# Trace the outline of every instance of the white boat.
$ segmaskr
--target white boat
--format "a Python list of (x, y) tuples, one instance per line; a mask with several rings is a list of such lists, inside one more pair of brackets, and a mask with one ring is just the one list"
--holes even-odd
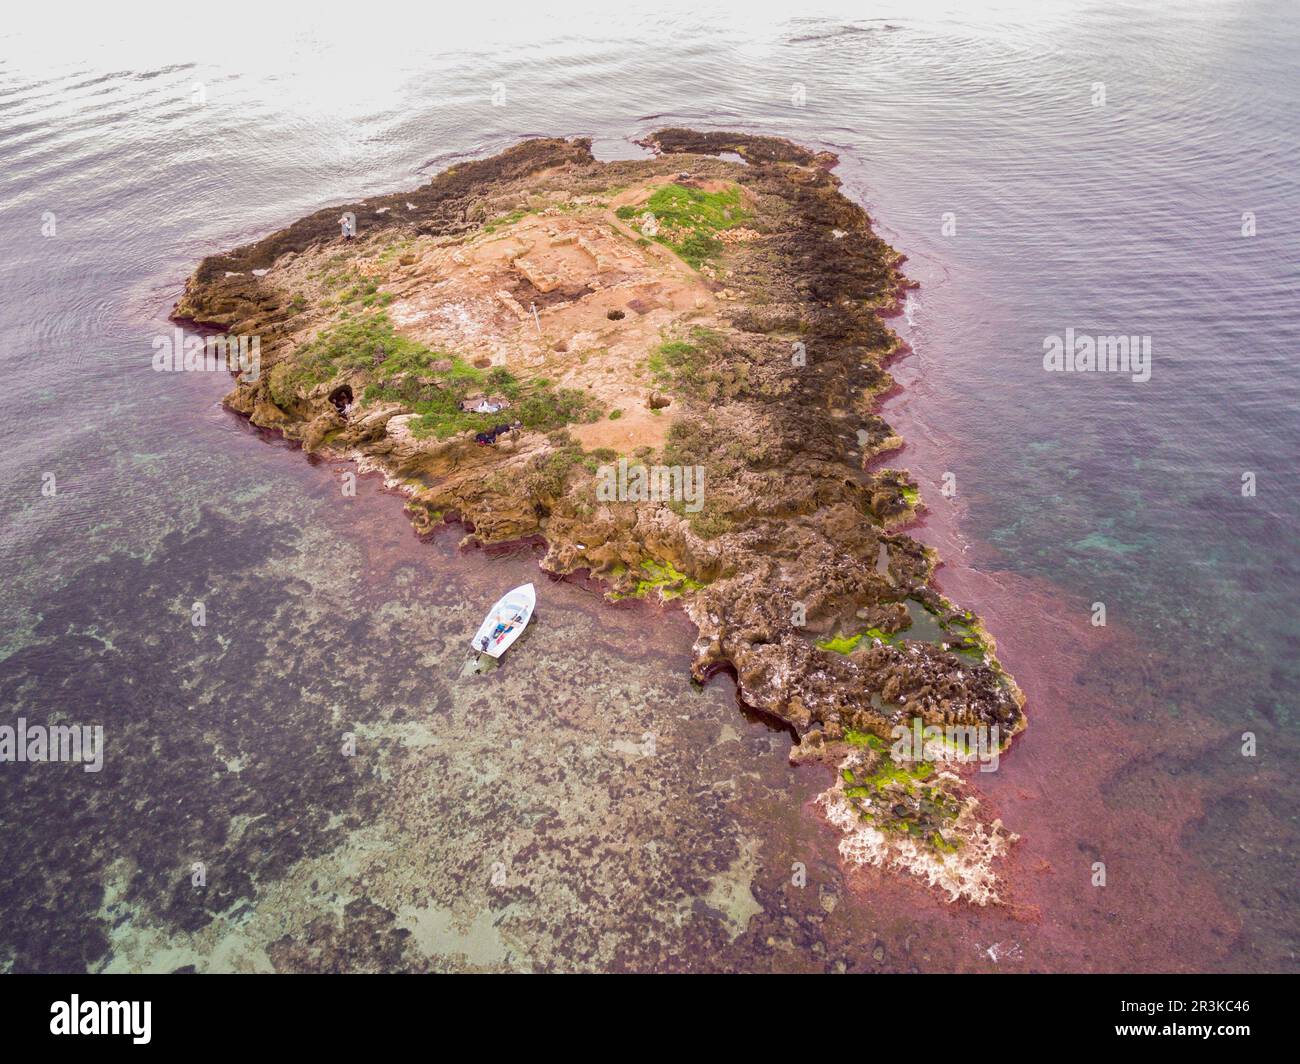
[(533, 613), (536, 601), (534, 585), (530, 583), (515, 588), (508, 592), (494, 605), (473, 639), (473, 649), (492, 658), (499, 658), (514, 643), (528, 623)]

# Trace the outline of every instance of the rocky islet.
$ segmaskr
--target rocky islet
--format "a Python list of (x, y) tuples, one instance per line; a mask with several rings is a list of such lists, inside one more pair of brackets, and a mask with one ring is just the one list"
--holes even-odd
[[(995, 728), (1003, 745), (1024, 725), (1023, 699), (976, 616), (946, 600), (932, 585), (938, 558), (902, 530), (924, 504), (907, 472), (878, 466), (902, 442), (874, 411), (900, 344), (883, 320), (907, 285), (899, 255), (873, 232), (868, 214), (841, 193), (832, 156), (773, 137), (668, 129), (646, 137), (651, 158), (600, 163), (586, 140), (534, 139), (487, 159), (456, 165), (417, 190), (319, 211), (260, 241), (202, 261), (173, 312), (177, 321), (260, 340), (261, 370), (237, 379), (226, 405), (314, 451), (348, 455), (404, 491), (417, 530), (459, 519), (472, 542), (488, 546), (538, 536), (546, 542), (545, 570), (604, 580), (609, 595), (678, 599), (698, 630), (691, 669), (698, 680), (728, 668), (744, 703), (785, 723), (798, 738), (791, 758), (832, 762), (837, 781), (820, 799), (828, 819), (843, 831), (845, 859), (910, 870), (957, 898), (982, 903), (998, 898), (993, 863), (1014, 837), (984, 815), (961, 769), (928, 761), (898, 765), (888, 754), (893, 730), (914, 724)], [(703, 471), (701, 506), (671, 496), (612, 502), (598, 490), (602, 471), (620, 463)], [(355, 220), (355, 238), (341, 234), (340, 211)]]

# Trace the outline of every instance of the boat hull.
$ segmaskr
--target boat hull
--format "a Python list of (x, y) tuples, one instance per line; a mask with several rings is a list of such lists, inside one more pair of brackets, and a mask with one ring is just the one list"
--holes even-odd
[(503, 595), (492, 608), (475, 635), (472, 644), (474, 649), (493, 658), (499, 658), (519, 637), (531, 619), (536, 603), (534, 584), (529, 583), (515, 588)]

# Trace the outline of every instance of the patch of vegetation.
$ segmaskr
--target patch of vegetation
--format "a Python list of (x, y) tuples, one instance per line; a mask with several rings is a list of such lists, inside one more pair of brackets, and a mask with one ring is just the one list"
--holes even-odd
[(271, 369), (268, 378), (268, 392), (273, 403), (285, 410), (296, 400), (298, 391), (303, 386), (309, 387), (316, 382), (311, 381), (304, 372), (299, 370), (290, 362), (280, 362)]
[(701, 382), (705, 368), (713, 363), (724, 342), (724, 336), (715, 330), (702, 326), (693, 326), (684, 338), (669, 339), (661, 343), (649, 355), (647, 365), (654, 380), (661, 385), (675, 384), (687, 387), (698, 386)]
[(750, 216), (744, 208), (740, 190), (734, 186), (718, 192), (709, 192), (674, 183), (659, 186), (644, 205), (620, 207), (615, 213), (618, 217), (631, 223), (640, 233), (641, 227), (636, 220), (649, 211), (657, 222), (654, 239), (668, 247), (695, 269), (720, 256), (725, 246), (716, 233), (738, 226)]
[(482, 232), (486, 234), (494, 234), (497, 230), (514, 225), (529, 213), (522, 209), (518, 209), (493, 219), (482, 227)]
[(435, 356), (422, 345), (397, 334), (386, 314), (379, 313), (353, 317), (319, 334), (295, 353), (294, 360), (298, 367), (318, 382), (329, 380), (341, 370), (376, 370), (378, 374), (426, 369)]
[(734, 528), (733, 518), (729, 514), (713, 509), (704, 509), (694, 513), (688, 513), (686, 517), (693, 531), (702, 538), (711, 539), (729, 532)]
[(581, 450), (575, 446), (551, 451), (537, 456), (531, 460), (528, 476), (528, 491), (533, 497), (545, 499), (557, 499), (563, 496), (567, 488), (569, 473), (574, 466), (582, 462), (583, 456)]
[(358, 304), (363, 307), (373, 306), (382, 297), (378, 290), (379, 281), (355, 271), (350, 274), (333, 275), (325, 282), (332, 287), (343, 288), (334, 301), (334, 305), (348, 307)]
[(483, 431), (504, 420), (504, 414), (479, 414), (460, 410), (460, 401), (477, 390), (502, 395), (513, 403), (508, 419), (521, 421), (526, 428), (549, 432), (576, 421), (597, 420), (599, 412), (580, 390), (554, 388), (549, 381), (521, 382), (503, 368), (479, 369), (458, 356), (437, 352), (396, 332), (389, 318), (382, 311), (349, 318), (321, 334), (298, 350), (291, 362), (274, 368), (269, 384), (273, 401), (284, 407), (298, 395), (340, 375), (359, 375), (368, 381), (362, 394), (362, 403), (396, 402), (420, 416), (410, 424), (414, 436), (444, 439), (465, 431)]
[(405, 253), (411, 246), (413, 242), (411, 239), (400, 239), (389, 244), (377, 257), (376, 261), (383, 264), (387, 264), (399, 256)]
[(585, 393), (579, 389), (557, 388), (535, 381), (531, 388), (524, 388), (522, 394), (511, 411), (515, 419), (522, 421), (524, 427), (544, 431), (549, 431), (568, 424), (582, 422), (590, 423), (599, 419), (600, 413)]

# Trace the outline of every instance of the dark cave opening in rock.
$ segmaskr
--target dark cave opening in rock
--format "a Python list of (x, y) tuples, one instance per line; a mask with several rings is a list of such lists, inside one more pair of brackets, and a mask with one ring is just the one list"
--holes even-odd
[(334, 390), (328, 397), (329, 402), (334, 406), (341, 416), (347, 417), (348, 408), (353, 404), (353, 393), (350, 385), (343, 385)]

